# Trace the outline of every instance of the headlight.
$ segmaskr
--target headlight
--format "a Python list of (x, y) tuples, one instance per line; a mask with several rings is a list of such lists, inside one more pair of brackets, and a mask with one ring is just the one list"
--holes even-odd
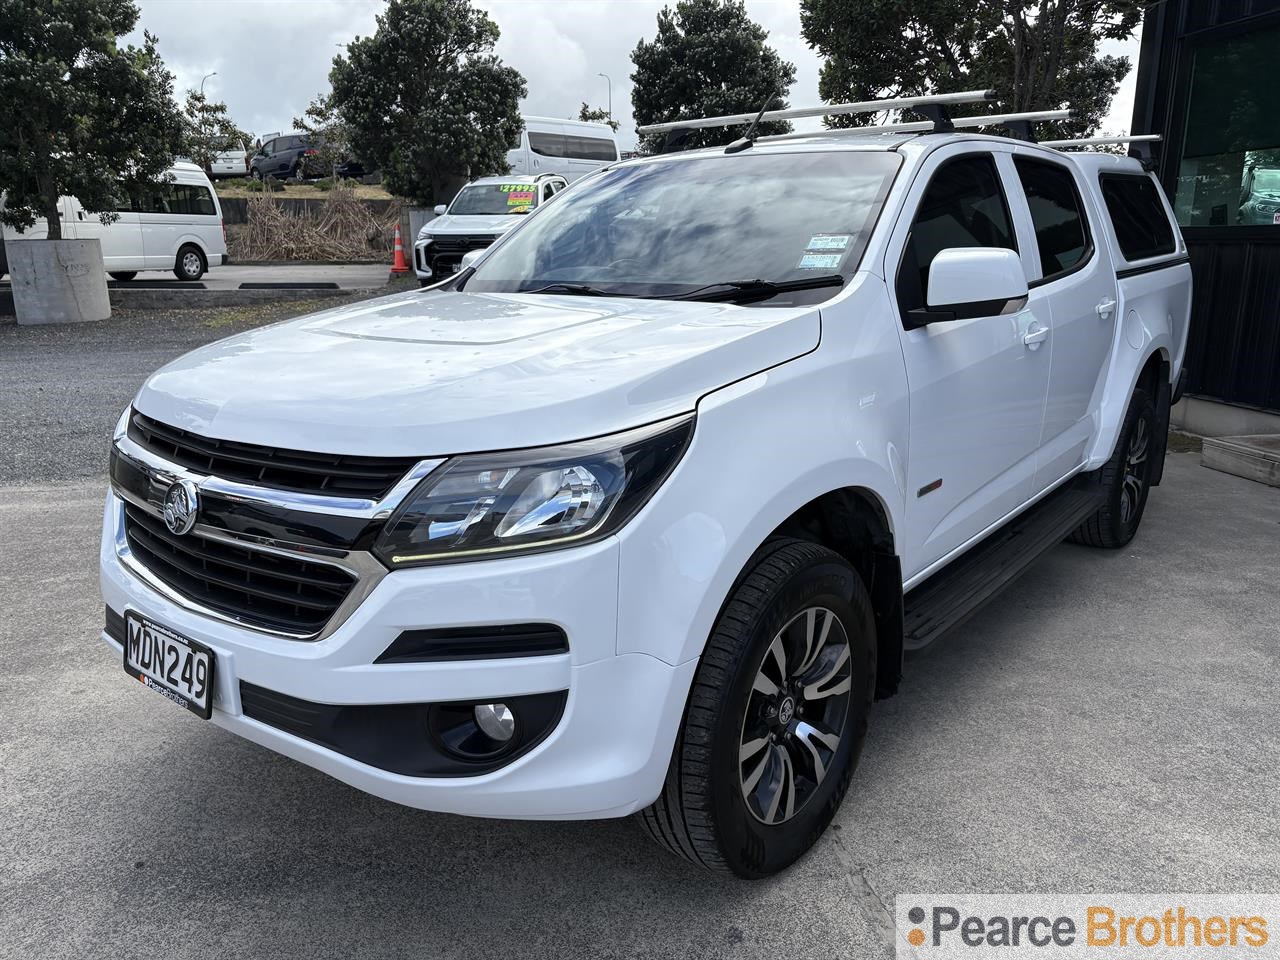
[(549, 549), (598, 540), (616, 531), (637, 512), (672, 471), (690, 441), (695, 419), (690, 415), (606, 437), (554, 447), (455, 457), (424, 479), (389, 520), (373, 549), (392, 568), (476, 559)]

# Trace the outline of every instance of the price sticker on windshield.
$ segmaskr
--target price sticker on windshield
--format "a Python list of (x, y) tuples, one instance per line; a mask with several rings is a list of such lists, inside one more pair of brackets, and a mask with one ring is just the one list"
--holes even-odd
[(847, 249), (851, 240), (851, 235), (819, 234), (811, 237), (806, 248), (807, 251), (843, 251)]
[(534, 201), (535, 195), (533, 191), (512, 191), (507, 193), (507, 206), (522, 206), (531, 205)]

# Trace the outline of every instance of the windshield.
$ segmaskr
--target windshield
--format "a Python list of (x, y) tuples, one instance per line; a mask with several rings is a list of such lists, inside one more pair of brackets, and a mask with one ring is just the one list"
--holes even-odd
[(490, 183), (468, 185), (461, 190), (448, 209), (449, 215), (502, 215), (527, 213), (536, 203), (536, 185), (527, 183)]
[(822, 153), (724, 154), (613, 168), (564, 194), (494, 251), (465, 283), (467, 291), (517, 292), (539, 290), (559, 284), (589, 285), (597, 293), (666, 299), (745, 279), (795, 285), (825, 277), (835, 282), (815, 289), (789, 290), (755, 301), (773, 306), (818, 302), (830, 298), (856, 268), (901, 157), (891, 152), (834, 151)]
[(1256, 194), (1264, 194), (1272, 196), (1280, 196), (1280, 168), (1255, 168), (1252, 192)]

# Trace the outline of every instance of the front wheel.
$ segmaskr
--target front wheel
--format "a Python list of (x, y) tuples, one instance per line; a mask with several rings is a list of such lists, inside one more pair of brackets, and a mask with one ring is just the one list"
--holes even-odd
[(662, 794), (640, 817), (650, 835), (669, 850), (711, 870), (757, 879), (778, 872), (804, 854), (824, 832), (844, 797), (864, 739), (875, 687), (876, 639), (870, 600), (858, 574), (841, 556), (814, 543), (780, 539), (769, 546), (739, 583), (721, 613), (698, 667)]
[(1070, 535), (1070, 541), (1090, 546), (1114, 549), (1124, 547), (1132, 540), (1140, 524), (1148, 497), (1153, 466), (1152, 455), (1163, 448), (1156, 440), (1158, 421), (1153, 401), (1146, 391), (1140, 388), (1134, 390), (1112, 458), (1102, 467), (1103, 502), (1098, 510)]

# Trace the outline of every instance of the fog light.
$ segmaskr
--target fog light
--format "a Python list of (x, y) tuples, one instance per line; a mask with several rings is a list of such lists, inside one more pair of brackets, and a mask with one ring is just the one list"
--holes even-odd
[(475, 722), (482, 732), (495, 741), (505, 743), (511, 739), (515, 731), (515, 718), (513, 712), (503, 703), (493, 703), (489, 704), (479, 704), (474, 707)]

